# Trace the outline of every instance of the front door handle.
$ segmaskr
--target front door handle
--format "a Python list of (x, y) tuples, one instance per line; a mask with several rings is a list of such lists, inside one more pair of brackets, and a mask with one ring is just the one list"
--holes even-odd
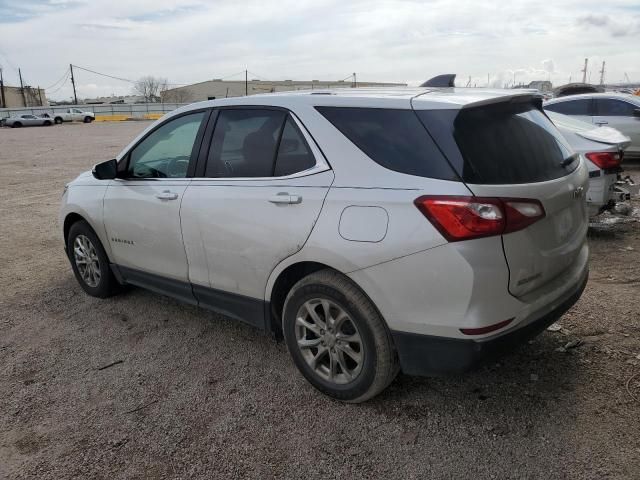
[(608, 123), (607, 121), (603, 120), (597, 120), (596, 122), (595, 120), (595, 124), (600, 126), (603, 125), (607, 125)]
[(302, 196), (298, 195), (291, 195), (287, 192), (280, 192), (274, 195), (269, 198), (269, 202), (276, 204), (300, 204), (302, 201)]
[(156, 194), (156, 198), (160, 199), (161, 200), (175, 200), (178, 198), (178, 194), (173, 192), (168, 191), (170, 190), (166, 190), (158, 194)]

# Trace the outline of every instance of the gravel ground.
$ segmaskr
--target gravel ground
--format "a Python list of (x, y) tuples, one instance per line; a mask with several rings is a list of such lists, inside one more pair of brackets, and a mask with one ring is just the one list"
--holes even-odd
[[(498, 363), (464, 376), (430, 379), (401, 376), (382, 394), (364, 405), (345, 405), (318, 394), (294, 369), (284, 345), (249, 327), (211, 313), (138, 289), (108, 300), (90, 298), (81, 291), (64, 256), (57, 226), (58, 205), (64, 183), (96, 162), (110, 158), (147, 124), (140, 122), (0, 130), (0, 478), (350, 478), (590, 478), (640, 478), (640, 377), (631, 377), (640, 371), (640, 202), (634, 201), (635, 217), (609, 216), (591, 232), (592, 261), (590, 282), (580, 302), (560, 320), (561, 331), (545, 333)], [(561, 346), (578, 339), (583, 343), (565, 351)]]

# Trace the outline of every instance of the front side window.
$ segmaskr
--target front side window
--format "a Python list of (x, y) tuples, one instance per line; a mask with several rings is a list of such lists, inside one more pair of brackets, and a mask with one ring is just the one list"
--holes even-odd
[(545, 105), (543, 109), (552, 111), (566, 115), (574, 115), (591, 116), (591, 99), (580, 99), (578, 100), (574, 100), (555, 103), (549, 105)]
[(596, 110), (598, 116), (634, 116), (634, 110), (639, 107), (635, 106), (630, 103), (624, 101), (612, 99), (596, 99)]
[(188, 168), (198, 131), (206, 112), (197, 112), (168, 121), (149, 135), (131, 151), (127, 172), (128, 178), (186, 178)]

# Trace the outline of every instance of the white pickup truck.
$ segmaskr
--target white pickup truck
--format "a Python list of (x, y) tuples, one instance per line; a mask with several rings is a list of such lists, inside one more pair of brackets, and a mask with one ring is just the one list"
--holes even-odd
[(76, 108), (70, 108), (63, 112), (55, 112), (51, 115), (54, 119), (54, 123), (59, 124), (66, 122), (77, 121), (81, 121), (85, 123), (91, 123), (95, 118), (95, 113), (88, 111), (82, 111)]

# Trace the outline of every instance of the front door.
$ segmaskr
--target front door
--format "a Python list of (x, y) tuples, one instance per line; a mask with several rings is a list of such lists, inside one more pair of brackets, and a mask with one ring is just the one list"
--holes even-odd
[(200, 111), (170, 119), (154, 130), (133, 148), (121, 161), (126, 163), (118, 168), (123, 172), (108, 187), (104, 200), (104, 216), (105, 226), (112, 253), (112, 261), (117, 264), (122, 275), (130, 283), (137, 284), (193, 302), (193, 298), (188, 281), (188, 270), (180, 223), (180, 206), (190, 180), (187, 176), (189, 165), (199, 146), (199, 131), (208, 112)]
[(267, 280), (277, 264), (303, 247), (320, 213), (323, 202), (334, 176), (319, 151), (306, 135), (295, 117), (286, 111), (253, 107), (245, 109), (222, 109), (218, 115), (206, 160), (206, 168), (191, 182), (184, 196), (181, 214), (184, 239), (189, 265), (189, 274), (194, 293), (202, 305), (258, 326), (264, 326), (264, 297)]

